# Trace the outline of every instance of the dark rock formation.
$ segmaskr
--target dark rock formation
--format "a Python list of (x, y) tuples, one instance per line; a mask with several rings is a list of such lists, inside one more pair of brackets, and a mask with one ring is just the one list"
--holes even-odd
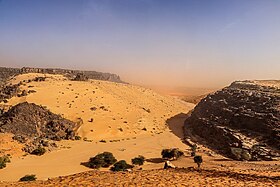
[(9, 111), (5, 112), (0, 118), (0, 132), (5, 133), (10, 133), (14, 134), (14, 139), (15, 139), (22, 143), (26, 143), (27, 147), (25, 149), (26, 151), (31, 153), (36, 147), (48, 145), (44, 140), (53, 140), (58, 141), (62, 139), (74, 139), (75, 137), (74, 129), (76, 125), (75, 123), (63, 118), (59, 115), (53, 113), (41, 106), (25, 102), (12, 107)]
[[(17, 84), (13, 85), (4, 85), (0, 86), (0, 102), (4, 101), (4, 102), (8, 101), (6, 100), (9, 99), (13, 97), (13, 96), (17, 96), (20, 92), (20, 87), (19, 89), (20, 84)], [(27, 93), (20, 93), (24, 95)]]
[(229, 86), (213, 94), (209, 94), (206, 98), (202, 99), (196, 107), (189, 118), (185, 122), (185, 131), (186, 135), (189, 135), (201, 143), (205, 144), (219, 153), (235, 159), (254, 160), (270, 160), (274, 157), (280, 157), (280, 147), (280, 81), (241, 81), (233, 83)]
[(0, 67), (0, 86), (4, 85), (6, 80), (12, 76), (19, 75), (21, 70), (17, 68), (10, 68)]

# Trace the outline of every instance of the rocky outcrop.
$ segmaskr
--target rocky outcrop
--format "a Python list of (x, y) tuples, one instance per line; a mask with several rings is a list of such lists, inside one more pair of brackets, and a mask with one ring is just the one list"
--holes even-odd
[(0, 102), (2, 102), (2, 101), (6, 103), (8, 99), (13, 98), (11, 97), (17, 96), (20, 92), (20, 84), (16, 84), (14, 85), (4, 85), (0, 86)]
[(238, 81), (233, 83), (229, 86), (212, 94), (201, 100), (195, 108), (190, 117), (185, 122), (185, 133), (190, 136), (220, 153), (224, 155), (235, 159), (252, 160), (269, 160), (280, 156), (280, 86), (280, 81)]
[(0, 133), (10, 133), (14, 134), (14, 139), (18, 140), (18, 141), (27, 145), (26, 152), (32, 152), (36, 147), (41, 146), (46, 146), (48, 140), (52, 140), (57, 141), (64, 139), (74, 139), (75, 135), (74, 129), (76, 125), (75, 123), (64, 118), (59, 115), (53, 113), (41, 106), (25, 102), (14, 106), (0, 117)]
[(73, 81), (88, 81), (88, 77), (85, 75), (81, 73), (78, 73), (73, 79)]

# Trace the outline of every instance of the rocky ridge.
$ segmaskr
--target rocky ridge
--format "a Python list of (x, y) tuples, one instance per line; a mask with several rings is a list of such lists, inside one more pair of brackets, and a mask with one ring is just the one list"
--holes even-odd
[(93, 71), (69, 70), (67, 69), (43, 68), (32, 68), (28, 67), (18, 68), (12, 68), (0, 67), (0, 83), (8, 79), (9, 77), (27, 73), (39, 73), (56, 74), (60, 74), (64, 75), (69, 78), (72, 79), (78, 75), (76, 74), (82, 74), (85, 76), (90, 79), (101, 80), (109, 81), (114, 82), (123, 83), (123, 82), (118, 75), (109, 73), (105, 73)]
[(201, 100), (185, 123), (185, 131), (186, 135), (208, 146), (224, 156), (239, 160), (270, 160), (279, 158), (280, 154), (280, 81), (236, 81), (229, 86), (212, 94)]

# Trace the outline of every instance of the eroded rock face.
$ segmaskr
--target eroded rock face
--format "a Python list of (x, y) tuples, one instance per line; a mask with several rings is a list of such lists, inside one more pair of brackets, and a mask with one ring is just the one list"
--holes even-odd
[(74, 139), (75, 136), (74, 129), (76, 125), (75, 123), (69, 120), (63, 118), (59, 115), (53, 113), (41, 106), (31, 103), (24, 102), (12, 107), (9, 111), (5, 112), (0, 118), (0, 132), (5, 133), (10, 133), (14, 134), (14, 139), (18, 140), (21, 143), (25, 143), (30, 148), (26, 148), (27, 152), (32, 152), (32, 149), (42, 145), (42, 146), (46, 146), (46, 140), (53, 140), (58, 141), (64, 139)]
[[(224, 155), (235, 159), (254, 160), (270, 160), (274, 157), (279, 157), (280, 149), (280, 81), (239, 81), (233, 83), (228, 87), (209, 95), (205, 98), (201, 100), (194, 110), (189, 118), (185, 122), (185, 133), (191, 135), (196, 135), (198, 140), (220, 153)], [(240, 156), (236, 156), (238, 152), (243, 154)], [(231, 149), (239, 147), (240, 151), (236, 151), (238, 149)], [(247, 151), (250, 155), (248, 157)]]

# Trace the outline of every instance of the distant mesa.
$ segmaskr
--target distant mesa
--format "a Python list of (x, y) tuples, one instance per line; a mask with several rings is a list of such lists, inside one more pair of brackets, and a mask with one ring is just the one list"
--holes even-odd
[(27, 73), (37, 73), (56, 74), (61, 74), (69, 78), (70, 79), (74, 79), (75, 77), (79, 77), (82, 75), (87, 78), (90, 79), (98, 80), (102, 80), (120, 83), (124, 83), (117, 74), (105, 73), (93, 71), (69, 70), (67, 69), (43, 68), (32, 68), (28, 67), (18, 68), (14, 68), (0, 67), (0, 87), (2, 82), (8, 79), (9, 77)]
[(224, 156), (239, 160), (271, 160), (280, 158), (280, 81), (236, 81), (229, 86), (215, 93), (209, 95), (198, 103), (191, 115), (185, 122), (185, 130), (186, 136), (190, 136), (194, 139), (208, 146)]

